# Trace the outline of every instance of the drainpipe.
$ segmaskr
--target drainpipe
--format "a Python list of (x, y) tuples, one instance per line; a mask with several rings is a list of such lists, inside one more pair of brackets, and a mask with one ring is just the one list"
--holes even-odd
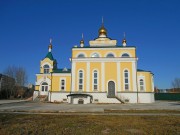
[(52, 90), (52, 72), (50, 73), (51, 75), (51, 84), (50, 97), (50, 102), (51, 102)]
[(138, 84), (137, 71), (137, 60), (136, 63), (136, 81), (137, 93), (137, 103), (139, 103), (138, 96)]

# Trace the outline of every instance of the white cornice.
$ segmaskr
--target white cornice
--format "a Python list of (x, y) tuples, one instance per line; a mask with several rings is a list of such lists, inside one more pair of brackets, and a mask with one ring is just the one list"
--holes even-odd
[(82, 50), (80, 51), (87, 50), (135, 50), (135, 47), (117, 47), (115, 48), (111, 47), (105, 48), (101, 48), (97, 47), (96, 49), (96, 47), (92, 48), (85, 48), (81, 47), (83, 48), (72, 48), (72, 50)]
[(52, 76), (71, 76), (71, 73), (53, 73)]
[(86, 61), (91, 62), (133, 62), (137, 61), (137, 58), (72, 58), (72, 61), (75, 62), (88, 62)]
[[(71, 76), (71, 73), (52, 73), (52, 76)], [(36, 76), (51, 76), (50, 72), (49, 74), (36, 74)]]

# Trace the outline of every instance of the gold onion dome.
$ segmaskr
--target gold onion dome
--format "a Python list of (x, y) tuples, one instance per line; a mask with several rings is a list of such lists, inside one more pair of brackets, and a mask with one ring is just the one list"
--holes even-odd
[(48, 47), (48, 48), (52, 49), (52, 45), (51, 43)]
[(103, 25), (99, 30), (99, 36), (102, 35), (107, 35), (107, 31), (105, 27)]

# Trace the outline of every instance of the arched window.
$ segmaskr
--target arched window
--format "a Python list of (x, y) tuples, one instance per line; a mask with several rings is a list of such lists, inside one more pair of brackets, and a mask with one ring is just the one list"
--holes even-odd
[(83, 71), (81, 69), (79, 72), (79, 90), (82, 91), (83, 89), (83, 80), (84, 82), (83, 77)]
[(93, 53), (91, 57), (97, 58), (98, 56), (99, 58), (99, 54), (97, 53)]
[(140, 91), (143, 91), (144, 89), (144, 80), (142, 79), (139, 80), (140, 87)]
[(113, 58), (115, 56), (111, 53), (109, 53), (109, 55), (108, 53), (106, 57), (109, 58)]
[(129, 74), (128, 70), (125, 70), (124, 73), (124, 80), (125, 90), (129, 90)]
[(124, 54), (123, 53), (121, 57), (128, 58), (126, 57), (130, 57), (129, 54), (125, 53)]
[(61, 90), (65, 90), (65, 80), (63, 78), (61, 81)]
[(97, 70), (94, 70), (93, 75), (93, 88), (94, 90), (98, 90), (98, 74)]
[(45, 75), (46, 74), (49, 73), (49, 67), (50, 69), (49, 64), (48, 66), (47, 64), (43, 66), (44, 70)]
[(80, 54), (79, 53), (78, 58), (84, 58), (86, 56), (84, 54)]
[(41, 86), (41, 91), (46, 92), (48, 91), (48, 84), (45, 82), (43, 82)]

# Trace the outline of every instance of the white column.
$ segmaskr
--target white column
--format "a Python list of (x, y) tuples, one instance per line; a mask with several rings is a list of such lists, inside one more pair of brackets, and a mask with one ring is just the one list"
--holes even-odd
[(87, 62), (86, 67), (86, 74), (87, 72), (86, 77), (86, 82), (87, 80), (86, 85), (86, 91), (89, 92), (90, 88), (90, 62)]
[(101, 64), (101, 91), (104, 92), (105, 90), (105, 65), (103, 61)]
[(72, 80), (71, 83), (72, 81), (71, 87), (71, 91), (74, 92), (75, 91), (75, 87), (76, 77), (75, 78), (76, 72), (76, 63), (72, 61), (72, 69), (71, 73), (72, 77), (71, 76)]
[(133, 61), (132, 64), (132, 70), (133, 84), (133, 91), (137, 91), (137, 84), (136, 86), (137, 80), (137, 74), (136, 61)]
[(117, 91), (121, 91), (121, 81), (120, 74), (121, 76), (120, 69), (120, 62), (117, 62)]

